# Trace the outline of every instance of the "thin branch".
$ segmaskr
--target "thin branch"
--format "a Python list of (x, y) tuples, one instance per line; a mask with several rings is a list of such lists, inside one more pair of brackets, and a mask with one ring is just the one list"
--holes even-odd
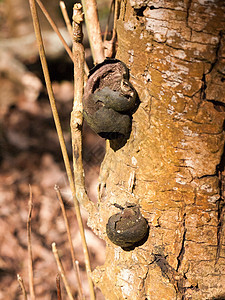
[(115, 0), (114, 16), (113, 32), (112, 39), (114, 41), (116, 37), (116, 27), (117, 19), (119, 18), (120, 4), (121, 0)]
[(108, 57), (112, 57), (114, 55), (115, 51), (116, 35), (117, 37), (116, 27), (116, 23), (119, 16), (120, 2), (119, 0), (113, 0), (115, 1), (114, 6), (114, 12), (113, 29), (112, 36), (111, 40), (104, 40), (105, 52), (105, 56)]
[(105, 42), (109, 33), (109, 26), (111, 15), (113, 11), (113, 10), (115, 7), (115, 0), (112, 0), (110, 6), (110, 8), (107, 22), (104, 34), (103, 44)]
[[(51, 83), (47, 64), (45, 52), (42, 38), (40, 28), (35, 2), (35, 0), (29, 0), (33, 21), (36, 37), (38, 45), (40, 58), (45, 79), (48, 94), (51, 107), (56, 128), (59, 140), (62, 153), (67, 174), (70, 186), (72, 192), (73, 200), (75, 204), (76, 212), (78, 212), (79, 208), (79, 204), (76, 196), (76, 192), (71, 168), (66, 148), (63, 134), (59, 118)], [(89, 203), (84, 203), (84, 205), (91, 214), (95, 209), (94, 204), (88, 199)], [(76, 217), (81, 219), (80, 210)]]
[(24, 284), (22, 277), (18, 274), (17, 275), (17, 279), (20, 285), (23, 295), (23, 299), (26, 300), (27, 300), (27, 294)]
[(66, 5), (65, 5), (64, 1), (60, 1), (60, 6), (63, 17), (66, 24), (67, 29), (71, 37), (73, 36), (73, 31), (71, 23), (66, 9)]
[(76, 274), (76, 278), (78, 283), (78, 290), (80, 299), (84, 299), (82, 287), (79, 281), (79, 273), (76, 267), (75, 260), (75, 254), (73, 245), (71, 235), (69, 224), (67, 217), (66, 212), (63, 201), (60, 191), (59, 187), (56, 185), (55, 184), (55, 189), (57, 196), (58, 200), (59, 200), (62, 212), (64, 219), (65, 224), (66, 226), (67, 234), (69, 242), (71, 255), (73, 266)]
[[(82, 290), (82, 287), (80, 274), (79, 263), (76, 259), (75, 264), (76, 271), (78, 275), (78, 287), (79, 285)], [(86, 299), (84, 297), (81, 299)]]
[(33, 273), (32, 254), (31, 234), (31, 219), (33, 207), (32, 192), (31, 186), (29, 186), (30, 191), (29, 202), (28, 201), (29, 209), (27, 223), (27, 230), (28, 248), (28, 265), (29, 283), (29, 287), (31, 298), (31, 300), (35, 300), (34, 283)]
[[(82, 32), (82, 26), (81, 24), (83, 20), (82, 5), (78, 3), (74, 5), (73, 14), (73, 44), (74, 66), (74, 98), (73, 109), (71, 115), (71, 129), (72, 139), (73, 159), (73, 163), (75, 178), (75, 184), (77, 191), (77, 197), (80, 202), (84, 202), (84, 197), (86, 198), (85, 202), (90, 201), (85, 190), (84, 183), (84, 173), (82, 159), (82, 138), (81, 131), (83, 120), (83, 107), (82, 102), (84, 82), (84, 48), (82, 44), (83, 33)], [(91, 299), (95, 299), (95, 295), (93, 283), (91, 277), (91, 269), (90, 260), (88, 252), (87, 246), (83, 244), (85, 262), (88, 279), (90, 294)]]
[[(83, 245), (84, 256), (89, 259), (85, 259), (86, 269), (89, 280), (93, 285), (90, 275), (91, 271), (89, 257), (87, 247), (82, 220), (79, 204), (78, 200), (76, 196), (76, 191), (74, 181), (66, 148), (62, 130), (58, 114), (54, 97), (51, 83), (47, 64), (43, 42), (41, 34), (39, 22), (36, 9), (35, 0), (29, 0), (32, 17), (37, 41), (38, 45), (40, 58), (45, 79), (47, 89), (54, 120), (59, 140), (62, 153), (67, 174), (69, 182), (76, 214), (81, 237), (82, 247)], [(82, 199), (83, 203), (82, 203), (89, 213), (93, 215), (96, 209), (93, 203), (87, 197)]]
[(60, 274), (57, 274), (56, 278), (56, 282), (57, 294), (57, 300), (61, 300), (61, 295), (60, 280)]
[(96, 0), (82, 0), (82, 3), (85, 16), (85, 21), (87, 29), (90, 44), (93, 58), (95, 64), (102, 62), (105, 58), (104, 53), (104, 49), (102, 40), (101, 35), (101, 31), (98, 17)]
[[(65, 24), (66, 22), (67, 29), (70, 35), (71, 39), (72, 42), (73, 40), (73, 31), (72, 26), (70, 22), (68, 14), (66, 8), (65, 3), (62, 1), (60, 1), (60, 7), (64, 18)], [(89, 69), (87, 64), (85, 60), (84, 65), (85, 75), (86, 75), (84, 79), (85, 79), (85, 83), (87, 81), (87, 77), (89, 73)]]
[(40, 28), (35, 2), (35, 0), (29, 0), (33, 21), (36, 37), (39, 49), (39, 53), (46, 84), (47, 90), (54, 119), (58, 136), (61, 148), (64, 161), (69, 181), (72, 192), (73, 197), (75, 197), (75, 189), (74, 185), (72, 172), (70, 166), (70, 164), (66, 148), (65, 143), (61, 126), (57, 110), (54, 97), (51, 83), (48, 69), (44, 47), (42, 38)]
[(83, 33), (82, 32), (82, 26), (81, 24), (83, 20), (82, 7), (79, 3), (74, 5), (73, 22), (73, 44), (74, 66), (74, 96), (73, 109), (71, 115), (71, 133), (72, 137), (73, 159), (73, 165), (75, 177), (75, 184), (77, 192), (76, 194), (79, 200), (79, 201), (83, 202), (83, 197), (87, 197), (86, 190), (85, 192), (84, 173), (82, 159), (82, 136), (81, 132), (83, 121), (83, 106), (82, 102), (84, 83), (84, 48), (82, 44)]
[(56, 25), (52, 19), (49, 14), (40, 0), (36, 0), (36, 1), (41, 9), (43, 13), (47, 19), (52, 28), (58, 36), (62, 43), (64, 47), (71, 59), (73, 62), (73, 56), (72, 52), (67, 44), (65, 40), (58, 29)]
[(63, 266), (59, 257), (58, 251), (56, 247), (56, 244), (54, 243), (52, 243), (52, 251), (55, 257), (58, 269), (59, 272), (63, 280), (67, 293), (68, 296), (70, 300), (74, 300), (73, 296), (72, 295), (71, 289), (68, 283)]

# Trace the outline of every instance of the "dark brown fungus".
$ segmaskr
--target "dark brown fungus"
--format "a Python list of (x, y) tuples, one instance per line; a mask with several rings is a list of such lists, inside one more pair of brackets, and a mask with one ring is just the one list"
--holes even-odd
[(122, 211), (118, 213), (113, 215), (110, 217), (106, 226), (106, 232), (109, 239), (115, 244), (121, 247), (125, 250), (131, 250), (138, 246), (142, 245), (146, 240), (148, 236), (149, 230), (148, 222), (141, 214), (140, 210), (138, 206), (134, 204), (127, 204), (126, 208), (122, 208)]
[(137, 108), (138, 104), (136, 91), (129, 81), (129, 73), (125, 64), (117, 59), (106, 59), (103, 63), (99, 64), (93, 68), (90, 72), (88, 80), (84, 90), (83, 102), (84, 110), (84, 117), (90, 127), (98, 134), (102, 137), (111, 140), (123, 137), (127, 139), (129, 136), (131, 130), (132, 118), (131, 116)]

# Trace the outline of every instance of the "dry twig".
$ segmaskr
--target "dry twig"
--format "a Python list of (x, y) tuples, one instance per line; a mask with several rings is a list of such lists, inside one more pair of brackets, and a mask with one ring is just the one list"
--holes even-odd
[[(65, 24), (66, 22), (67, 29), (70, 35), (71, 39), (72, 42), (73, 40), (73, 29), (69, 19), (65, 4), (63, 1), (60, 1), (60, 7), (64, 18)], [(89, 69), (87, 64), (85, 60), (84, 63), (84, 68), (85, 74), (86, 76), (84, 78), (86, 83), (87, 80), (87, 77), (89, 73)]]
[(27, 224), (27, 230), (28, 248), (28, 265), (29, 283), (29, 287), (31, 298), (31, 300), (35, 300), (34, 283), (33, 273), (32, 254), (31, 234), (31, 220), (33, 205), (32, 195), (32, 191), (31, 186), (29, 186), (30, 190), (29, 203), (28, 201), (29, 208)]
[(69, 242), (71, 255), (73, 266), (76, 274), (76, 278), (78, 283), (78, 290), (80, 298), (80, 299), (84, 299), (82, 288), (79, 275), (79, 269), (78, 271), (75, 262), (75, 255), (72, 241), (70, 229), (69, 224), (67, 217), (66, 212), (63, 201), (60, 191), (59, 187), (56, 185), (55, 184), (55, 189), (57, 196), (58, 200), (59, 200), (61, 208), (63, 214), (64, 220), (66, 226), (67, 234)]
[[(90, 263), (84, 231), (80, 210), (79, 203), (76, 196), (76, 191), (74, 181), (66, 148), (62, 130), (57, 110), (49, 74), (46, 58), (39, 22), (36, 9), (35, 0), (29, 0), (30, 6), (34, 27), (40, 55), (41, 62), (46, 84), (47, 89), (51, 107), (53, 115), (59, 140), (62, 153), (67, 174), (73, 199), (73, 201), (76, 213), (78, 224), (81, 236), (82, 245), (83, 247), (84, 255), (87, 259), (85, 261), (87, 273), (88, 278), (90, 278)], [(86, 207), (88, 206), (89, 212), (92, 213), (95, 208), (92, 202), (87, 198), (88, 203)], [(92, 286), (93, 284), (91, 280)]]
[[(67, 44), (65, 40), (58, 29), (56, 25), (49, 14), (40, 0), (36, 0), (36, 1), (41, 9), (46, 18), (54, 31), (58, 36), (62, 43), (64, 47), (73, 62), (73, 56), (72, 52)], [(72, 39), (72, 27), (70, 23), (68, 15), (66, 9), (65, 4), (63, 1), (60, 1), (60, 5), (63, 15), (67, 28), (68, 31), (71, 37), (71, 41)], [(89, 72), (88, 66), (85, 63), (85, 72), (87, 76)], [(62, 5), (61, 3), (62, 2)]]
[(68, 283), (63, 266), (59, 257), (58, 251), (56, 247), (56, 244), (54, 243), (52, 243), (52, 251), (55, 257), (58, 268), (58, 270), (63, 280), (67, 293), (68, 296), (70, 300), (74, 300), (73, 296), (72, 295), (71, 289)]
[(71, 37), (72, 37), (73, 33), (72, 25), (71, 24), (66, 8), (64, 1), (60, 1), (60, 8), (63, 15), (64, 20), (66, 24), (67, 29)]
[(60, 280), (60, 274), (57, 274), (56, 278), (56, 282), (57, 294), (57, 300), (61, 300), (61, 295)]
[[(119, 0), (114, 0), (114, 14), (113, 29), (112, 36), (111, 40), (106, 40), (106, 38), (104, 38), (105, 54), (106, 57), (111, 57), (113, 56), (115, 52), (116, 36), (117, 35), (116, 30), (116, 23), (119, 16), (119, 12), (120, 6)], [(108, 31), (108, 28), (107, 29)], [(107, 33), (106, 34), (107, 36)]]
[(109, 25), (111, 17), (111, 15), (114, 9), (115, 5), (115, 0), (112, 0), (110, 6), (108, 18), (107, 23), (105, 29), (103, 43), (105, 42), (109, 33)]
[(36, 0), (36, 1), (41, 9), (43, 13), (47, 19), (49, 23), (55, 32), (58, 36), (62, 43), (64, 47), (71, 59), (73, 62), (73, 56), (72, 52), (67, 44), (65, 40), (59, 31), (56, 25), (52, 19), (49, 14), (40, 0)]
[[(82, 159), (82, 140), (81, 129), (83, 121), (83, 107), (82, 102), (84, 82), (84, 49), (82, 43), (83, 34), (82, 33), (82, 26), (81, 24), (83, 20), (82, 5), (78, 3), (74, 5), (73, 16), (73, 44), (74, 66), (74, 98), (73, 109), (71, 115), (71, 130), (72, 138), (73, 158), (73, 162), (75, 178), (75, 184), (77, 191), (77, 197), (80, 203), (88, 204), (92, 203), (89, 199), (86, 193), (84, 185), (84, 175)], [(91, 299), (95, 299), (95, 296), (93, 284), (91, 277), (91, 271), (90, 260), (88, 252), (87, 246), (83, 244), (84, 253), (86, 269), (87, 273), (90, 292)]]
[(27, 294), (24, 284), (22, 277), (18, 274), (17, 275), (17, 279), (20, 285), (23, 295), (23, 299), (26, 300), (27, 300)]
[(35, 2), (35, 0), (29, 0), (33, 21), (36, 37), (38, 45), (40, 58), (45, 79), (48, 94), (50, 103), (57, 132), (61, 148), (64, 161), (72, 193), (74, 199), (75, 198), (76, 200), (76, 196), (74, 184), (73, 177), (67, 152), (64, 139), (62, 130), (58, 114), (54, 97), (51, 83), (47, 64), (45, 52), (41, 33), (40, 28)]
[(114, 41), (116, 37), (116, 24), (118, 17), (119, 19), (120, 4), (121, 0), (115, 0), (115, 3), (114, 16), (113, 32), (112, 40)]
[[(81, 287), (82, 286), (81, 283), (80, 271), (79, 266), (79, 261), (76, 260), (75, 263), (75, 267), (77, 271), (78, 277), (78, 285)], [(85, 299), (84, 296), (83, 299)]]
[(82, 0), (83, 9), (85, 14), (85, 21), (87, 28), (88, 35), (92, 53), (93, 59), (95, 64), (102, 62), (105, 59), (104, 52), (103, 42), (102, 42), (100, 26), (98, 17), (96, 0)]

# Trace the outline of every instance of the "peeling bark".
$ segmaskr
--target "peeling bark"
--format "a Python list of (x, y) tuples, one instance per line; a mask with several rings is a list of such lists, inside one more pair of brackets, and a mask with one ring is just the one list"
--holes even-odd
[[(225, 67), (225, 1), (201, 0), (178, 1), (160, 0), (153, 1), (143, 0), (124, 0), (121, 4), (121, 11), (117, 26), (119, 47), (117, 57), (128, 65), (130, 70), (131, 80), (139, 95), (141, 103), (133, 118), (131, 135), (125, 146), (114, 152), (108, 145), (100, 176), (99, 223), (90, 217), (90, 224), (107, 243), (106, 263), (93, 272), (94, 281), (101, 289), (107, 299), (169, 299), (223, 299), (225, 292), (224, 195), (223, 191), (224, 163), (223, 151), (224, 147)], [(120, 210), (113, 203), (125, 206), (126, 202), (138, 204), (144, 217), (148, 220), (150, 228), (149, 237), (145, 244), (130, 251), (125, 251), (108, 240), (105, 233), (105, 226), (110, 216)], [(135, 179), (131, 190), (129, 184), (131, 176)]]

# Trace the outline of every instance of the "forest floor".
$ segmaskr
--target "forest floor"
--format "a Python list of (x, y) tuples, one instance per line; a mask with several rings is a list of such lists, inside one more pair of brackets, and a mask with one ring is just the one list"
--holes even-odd
[[(83, 289), (86, 299), (89, 299), (88, 286), (80, 237), (70, 191), (57, 136), (38, 58), (36, 42), (32, 40), (34, 35), (31, 22), (24, 19), (29, 13), (29, 7), (21, 0), (16, 0), (12, 19), (8, 19), (7, 14), (7, 8), (0, 2), (0, 14), (4, 22), (0, 23), (1, 34), (0, 59), (0, 200), (0, 300), (7, 300), (22, 299), (22, 293), (17, 280), (17, 274), (21, 274), (28, 292), (28, 265), (27, 234), (26, 230), (28, 213), (29, 185), (32, 189), (34, 207), (32, 215), (32, 240), (34, 279), (36, 299), (56, 299), (56, 277), (58, 272), (56, 263), (50, 246), (55, 242), (59, 252), (75, 298), (77, 300), (77, 284), (75, 274), (73, 270), (65, 224), (63, 218), (54, 188), (55, 184), (60, 187), (71, 229), (76, 258), (79, 262)], [(53, 40), (48, 35), (47, 44), (48, 63), (53, 84), (53, 88), (71, 162), (70, 116), (73, 97), (73, 66), (63, 49), (51, 44)], [(84, 123), (83, 134), (83, 152), (86, 186), (89, 195), (92, 200), (96, 201), (99, 169), (105, 153), (105, 141), (95, 135)], [(81, 208), (92, 269), (104, 263), (105, 244), (92, 231), (86, 224), (88, 214)], [(67, 299), (66, 292), (61, 281), (62, 299)], [(97, 300), (104, 299), (101, 292), (97, 289)], [(17, 22), (17, 28), (9, 24), (9, 20)], [(17, 29), (17, 34), (11, 29)]]
[[(69, 251), (69, 246), (65, 226), (59, 204), (54, 189), (55, 184), (60, 187), (71, 228), (76, 258), (80, 263), (82, 282), (85, 295), (88, 295), (88, 285), (85, 270), (83, 254), (78, 227), (71, 198), (71, 195), (59, 145), (47, 97), (44, 92), (35, 102), (24, 97), (14, 104), (9, 106), (1, 120), (1, 152), (0, 177), (0, 299), (20, 299), (21, 292), (16, 277), (18, 272), (23, 278), (28, 287), (28, 276), (27, 261), (28, 257), (26, 225), (28, 214), (29, 184), (32, 188), (34, 207), (32, 218), (32, 239), (34, 266), (34, 280), (37, 299), (56, 299), (56, 287), (55, 280), (57, 272), (57, 267), (51, 249), (52, 241), (56, 243), (75, 296), (77, 292), (77, 285)], [(84, 164), (86, 175), (86, 186), (91, 199), (96, 202), (97, 180), (99, 169), (99, 165), (104, 155), (104, 140), (98, 138), (90, 131), (88, 127), (84, 126)], [(53, 86), (55, 91), (66, 142), (71, 158), (70, 133), (69, 123), (71, 106), (72, 84), (68, 80), (61, 83), (55, 82)], [(104, 263), (104, 243), (85, 225), (86, 236), (90, 253), (92, 268)], [(87, 222), (87, 213), (82, 210), (83, 222)], [(98, 299), (102, 299), (99, 294)]]

